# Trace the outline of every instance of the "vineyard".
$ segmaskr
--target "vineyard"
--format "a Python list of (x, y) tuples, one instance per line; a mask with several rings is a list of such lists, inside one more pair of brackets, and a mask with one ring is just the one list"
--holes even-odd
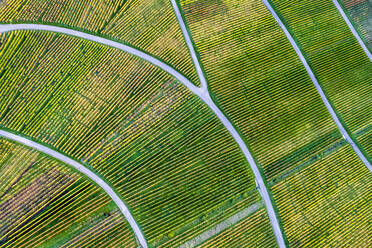
[[(260, 202), (260, 198), (259, 194), (257, 190), (252, 191), (243, 193), (239, 198), (235, 199), (229, 200), (218, 208), (210, 212), (203, 215), (195, 224), (190, 228), (186, 226), (180, 230), (178, 234), (155, 245), (157, 247), (165, 247), (169, 248), (174, 247), (190, 247), (184, 244), (186, 244), (205, 232), (214, 228), (218, 222), (220, 223), (226, 220), (230, 217), (235, 215), (242, 211), (248, 207)], [(272, 235), (271, 227), (264, 231)], [(259, 240), (256, 240), (257, 243)]]
[(110, 0), (106, 1), (96, 0), (66, 0), (62, 1), (58, 0), (47, 1), (33, 0), (29, 1), (7, 0), (0, 7), (0, 22), (5, 23), (41, 23), (66, 26), (89, 32), (122, 42), (127, 43), (161, 59), (171, 65), (182, 73), (198, 86), (199, 84), (196, 72), (180, 29), (172, 8), (170, 2), (166, 0), (131, 0), (127, 1), (123, 0)]
[(248, 247), (259, 247), (258, 244), (262, 247), (268, 247), (266, 248), (276, 247), (275, 238), (272, 233), (269, 232), (270, 228), (270, 224), (263, 208), (229, 229), (223, 232), (199, 246), (200, 248), (205, 247), (205, 248), (210, 247), (238, 247), (242, 244), (244, 244)]
[[(118, 212), (118, 210), (103, 191), (84, 178), (74, 172), (66, 166), (39, 153), (3, 139), (0, 139), (0, 241), (0, 247), (77, 247), (73, 244), (89, 247), (90, 242), (100, 242), (104, 245), (109, 239), (111, 243), (119, 242), (127, 247), (136, 247), (136, 242), (127, 222)], [(85, 235), (94, 235), (95, 241), (91, 239), (87, 240)]]
[(302, 4), (294, 5), (289, 5), (282, 1), (278, 1), (274, 0), (273, 2), (280, 13), (287, 22), (289, 27), (293, 32), (304, 51), (312, 66), (314, 72), (318, 77), (320, 83), (328, 94), (329, 98), (334, 104), (338, 112), (345, 123), (352, 133), (366, 127), (369, 123), (372, 103), (370, 93), (372, 90), (372, 64), (354, 37), (346, 24), (331, 1), (303, 1)]
[[(269, 183), (290, 247), (336, 247), (346, 243), (351, 247), (356, 246), (358, 237), (367, 237), (369, 215), (366, 211), (371, 207), (364, 199), (368, 199), (366, 182), (371, 179), (368, 170), (351, 151), (342, 138), (300, 61), (273, 18), (261, 2), (253, 1), (203, 1), (181, 1), (184, 14), (199, 53), (210, 85), (210, 90), (218, 104), (239, 128), (260, 164)], [(369, 99), (372, 73), (370, 63), (360, 47), (330, 1), (326, 4), (322, 3), (323, 8), (316, 6), (319, 1), (312, 1), (307, 4), (292, 4), (284, 1), (274, 1), (276, 8), (283, 9), (284, 13), (280, 12), (290, 27), (292, 22), (300, 28), (294, 31), (313, 67), (319, 64), (319, 72), (315, 71), (343, 119), (354, 133), (366, 151), (370, 151), (371, 135), (368, 116), (371, 111)], [(211, 247), (222, 247), (231, 245), (227, 242), (234, 235), (231, 241), (232, 247), (240, 235), (228, 233), (215, 241), (210, 241)], [(361, 247), (368, 246), (368, 237), (361, 241)], [(345, 179), (348, 172), (355, 183)], [(322, 26), (314, 32), (314, 27), (311, 23)], [(356, 237), (347, 241), (340, 237)], [(331, 47), (329, 43), (339, 47)]]
[[(185, 88), (156, 67), (125, 53), (100, 45), (67, 36), (35, 31), (5, 33), (2, 37), (1, 60), (6, 69), (2, 76), (0, 110), (0, 124), (4, 127), (33, 138), (53, 147), (91, 167), (112, 184), (128, 204), (150, 243), (171, 237), (182, 227), (221, 205), (230, 199), (234, 199), (255, 188), (255, 184), (247, 163), (236, 145), (212, 112)], [(11, 96), (8, 92), (15, 92)]]
[[(369, 247), (371, 241), (372, 175), (370, 166), (355, 149), (360, 148), (370, 162), (372, 154), (372, 63), (331, 0), (284, 1), (280, 0), (149, 0), (0, 0), (0, 247), (139, 247), (143, 248), (236, 247)], [(371, 0), (338, 0), (366, 43), (371, 41)], [(323, 100), (314, 84), (318, 81), (327, 96)], [(339, 116), (331, 118), (332, 107)], [(309, 78), (312, 70), (317, 80)], [(301, 51), (294, 50), (296, 42)], [(302, 61), (301, 52), (309, 66)], [(201, 87), (196, 69), (203, 83)], [(55, 25), (66, 28), (56, 30)]]
[(279, 183), (272, 188), (275, 200), (278, 206), (283, 225), (291, 247), (367, 247), (370, 242), (370, 221), (372, 217), (371, 209), (372, 205), (370, 200), (372, 196), (371, 190), (372, 176), (368, 170), (358, 159), (350, 147), (343, 147), (335, 153), (309, 166), (300, 172), (285, 180)]
[[(206, 71), (212, 93), (220, 106), (239, 128), (256, 156), (268, 180), (294, 167), (312, 156), (326, 147), (339, 141), (341, 137), (304, 68), (286, 38), (273, 18), (261, 2), (253, 1), (230, 1), (225, 3), (224, 11), (209, 11), (213, 8), (221, 8), (220, 5), (202, 5), (197, 2), (183, 2), (183, 8), (197, 47), (201, 55), (203, 65)], [(204, 18), (198, 15), (202, 12), (216, 13)], [(251, 14), (246, 15), (247, 11)]]
[(360, 135), (358, 135), (358, 142), (362, 145), (369, 156), (371, 156), (372, 154), (372, 126), (370, 123), (365, 129), (361, 130)]

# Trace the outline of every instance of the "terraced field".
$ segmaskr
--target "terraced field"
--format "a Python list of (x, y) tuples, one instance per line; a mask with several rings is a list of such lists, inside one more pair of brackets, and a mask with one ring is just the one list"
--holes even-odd
[(178, 233), (182, 227), (223, 204), (230, 199), (234, 199), (255, 188), (255, 184), (247, 163), (236, 144), (211, 111), (195, 96), (164, 72), (153, 66), (125, 53), (100, 45), (63, 35), (32, 31), (6, 33), (2, 35), (1, 60), (6, 69), (1, 78), (1, 100), (0, 125), (17, 133), (21, 133), (46, 144), (82, 162), (97, 172), (112, 184), (128, 204), (149, 242), (157, 242)]
[[(238, 127), (261, 165), (268, 180), (300, 163), (331, 144), (338, 142), (341, 137), (310, 79), (290, 44), (273, 18), (261, 2), (253, 1), (230, 1), (223, 4), (205, 4), (198, 1), (182, 1), (183, 9), (209, 81), (211, 92), (223, 110)], [(206, 16), (199, 13), (206, 13), (212, 13)]]
[(290, 5), (286, 2), (273, 0), (273, 2), (276, 8), (282, 16), (294, 34), (310, 62), (314, 72), (342, 119), (353, 134), (358, 130), (364, 128), (370, 124), (370, 120), (372, 109), (372, 104), (370, 94), (372, 90), (372, 64), (356, 40), (331, 1), (304, 1), (300, 4), (294, 5)]
[[(74, 247), (78, 244), (82, 247), (89, 247), (92, 242), (99, 242), (103, 245), (110, 243), (110, 245), (120, 242), (124, 247), (137, 247), (136, 242), (133, 234), (127, 222), (104, 191), (81, 176), (65, 165), (42, 154), (1, 138), (0, 140), (0, 247)], [(91, 235), (95, 239), (86, 239)]]
[(44, 1), (34, 0), (28, 1), (8, 0), (0, 4), (0, 22), (3, 23), (43, 23), (55, 25), (60, 25), (75, 28), (127, 43), (159, 58), (171, 65), (182, 73), (198, 86), (199, 82), (191, 58), (172, 8), (170, 2), (166, 0), (118, 0), (98, 1), (84, 0), (80, 1), (70, 0), (58, 1), (60, 0)]
[(370, 190), (372, 186), (372, 175), (353, 152), (351, 148), (347, 146), (340, 149), (335, 153), (323, 159), (312, 164), (301, 171), (272, 187), (274, 197), (279, 209), (285, 231), (291, 247), (368, 247), (370, 240), (371, 221), (372, 215), (370, 210), (372, 206), (370, 201), (372, 194)]

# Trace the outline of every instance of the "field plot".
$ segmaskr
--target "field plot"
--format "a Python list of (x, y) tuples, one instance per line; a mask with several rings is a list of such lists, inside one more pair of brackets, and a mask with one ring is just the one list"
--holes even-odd
[[(169, 238), (158, 243), (155, 247), (165, 247), (169, 248), (176, 247), (188, 247), (186, 244), (191, 241), (195, 244), (195, 238), (203, 233), (211, 230), (217, 226), (220, 223), (242, 211), (247, 208), (260, 202), (260, 197), (259, 193), (255, 188), (255, 190), (248, 192), (243, 193), (239, 198), (235, 199), (229, 200), (222, 205), (217, 209), (212, 212), (207, 213), (202, 216), (191, 225), (191, 229), (185, 226), (177, 233), (175, 233), (174, 237)], [(266, 233), (270, 232), (271, 227), (267, 227), (269, 229), (262, 232)], [(257, 238), (256, 242), (261, 242)], [(276, 243), (275, 239), (273, 242)]]
[(31, 32), (13, 32), (2, 36), (0, 60), (4, 71), (0, 79), (0, 125), (45, 143), (92, 167), (112, 184), (130, 207), (134, 217), (141, 227), (149, 243), (156, 242), (179, 232), (181, 228), (222, 205), (230, 199), (234, 199), (255, 188), (255, 183), (243, 154), (225, 129), (208, 108), (182, 85), (154, 66), (120, 51), (67, 36), (33, 31)]
[(233, 248), (244, 247), (264, 247), (266, 248), (277, 247), (274, 234), (270, 230), (270, 223), (268, 219), (267, 215), (264, 209), (261, 209), (246, 218), (237, 224), (214, 237), (198, 247), (211, 247), (209, 248), (218, 247), (229, 247)]
[(282, 31), (261, 1), (185, 1), (181, 3), (208, 78), (211, 92), (224, 112), (228, 115), (241, 131), (262, 167), (266, 177), (270, 179), (288, 170), (307, 159), (326, 147), (339, 141), (341, 137), (303, 66)]
[(182, 73), (197, 85), (200, 85), (191, 58), (169, 0), (110, 0), (106, 1), (96, 0), (56, 0), (46, 1), (34, 0), (28, 1), (8, 0), (0, 5), (0, 22), (5, 23), (13, 22), (14, 23), (31, 22), (56, 24), (80, 29), (104, 36), (116, 40), (127, 43), (158, 57), (178, 70)]
[(371, 117), (372, 107), (372, 100), (371, 96), (372, 88), (372, 64), (349, 29), (334, 5), (332, 1), (310, 0), (303, 1), (299, 4), (294, 5), (284, 1), (272, 0), (276, 8), (283, 17), (294, 34), (309, 60), (316, 75), (317, 75), (319, 82), (327, 93), (330, 99), (343, 120), (352, 133), (368, 125)]
[(356, 28), (358, 28), (360, 32), (363, 36), (365, 40), (368, 44), (370, 49), (372, 50), (372, 2), (368, 0), (341, 0), (340, 3), (344, 5), (343, 6), (352, 20), (356, 25)]
[(371, 223), (372, 215), (371, 211), (372, 204), (371, 200), (372, 176), (366, 167), (362, 164), (349, 146), (342, 148), (337, 152), (309, 166), (300, 172), (274, 186), (272, 190), (282, 219), (284, 228), (291, 247), (368, 247), (371, 241)]
[[(102, 244), (120, 242), (126, 247), (137, 247), (135, 239), (128, 224), (117, 208), (104, 191), (80, 176), (65, 165), (49, 158), (37, 152), (0, 138), (0, 247), (71, 247), (71, 244), (78, 244), (82, 247), (90, 247), (91, 240), (86, 239), (87, 235), (94, 235), (96, 240)], [(99, 239), (100, 235), (104, 237)]]

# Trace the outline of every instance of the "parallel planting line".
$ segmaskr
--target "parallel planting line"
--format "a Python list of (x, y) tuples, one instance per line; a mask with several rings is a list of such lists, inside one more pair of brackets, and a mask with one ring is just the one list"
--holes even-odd
[(249, 151), (246, 145), (236, 130), (230, 122), (217, 106), (211, 98), (210, 94), (208, 90), (208, 86), (207, 81), (201, 69), (201, 66), (191, 41), (191, 39), (178, 6), (175, 0), (171, 0), (174, 9), (183, 34), (192, 56), (201, 84), (201, 88), (202, 92), (200, 96), (199, 96), (214, 112), (227, 129), (238, 144), (247, 159), (254, 174), (259, 191), (264, 201), (273, 230), (279, 247), (282, 248), (286, 247), (285, 244), (282, 232), (267, 189), (263, 179), (255, 161), (252, 155)]
[(0, 136), (5, 138), (22, 144), (28, 147), (32, 148), (59, 160), (73, 167), (88, 177), (92, 180), (104, 190), (110, 197), (118, 207), (128, 221), (136, 236), (141, 247), (148, 248), (147, 243), (139, 227), (135, 221), (129, 210), (125, 204), (107, 183), (105, 182), (93, 172), (81, 164), (74, 160), (60, 153), (45, 146), (40, 144), (18, 135), (8, 132), (4, 130), (0, 130)]
[(0, 33), (13, 31), (20, 30), (27, 30), (46, 31), (60, 33), (69, 35), (88, 40), (112, 47), (116, 48), (143, 59), (158, 67), (172, 75), (181, 82), (194, 93), (201, 90), (190, 82), (186, 77), (170, 66), (163, 62), (139, 50), (127, 45), (107, 39), (101, 37), (78, 31), (73, 29), (65, 28), (57, 26), (41, 24), (0, 24)]
[(305, 58), (297, 44), (292, 36), (289, 32), (287, 28), (277, 14), (271, 5), (267, 0), (263, 0), (263, 1), (267, 8), (271, 13), (278, 23), (290, 42), (304, 66), (306, 70), (317, 90), (322, 100), (331, 116), (333, 120), (336, 124), (339, 130), (344, 137), (346, 141), (350, 144), (352, 148), (368, 169), (372, 172), (372, 167), (370, 163), (350, 136), (339, 119), (330, 103), (325, 95), (325, 94), (308, 63)]
[[(109, 46), (113, 47), (141, 58), (151, 63), (172, 75), (183, 84), (192, 92), (205, 102), (210, 109), (214, 112), (221, 122), (229, 132), (237, 143), (248, 161), (253, 172), (261, 195), (264, 201), (276, 239), (280, 248), (286, 248), (282, 232), (277, 218), (267, 189), (265, 185), (256, 163), (253, 158), (246, 145), (234, 127), (213, 101), (205, 85), (204, 88), (195, 87), (188, 79), (173, 68), (157, 59), (147, 54), (132, 47), (107, 39), (75, 30), (50, 25), (34, 24), (4, 24), (0, 26), (0, 33), (18, 30), (35, 30), (55, 32), (61, 33), (74, 36), (92, 41)], [(136, 227), (135, 232), (143, 247), (147, 247), (147, 245), (143, 235), (140, 231), (137, 225), (133, 225)], [(204, 80), (206, 82), (204, 75), (198, 73)], [(195, 53), (194, 48), (189, 50)], [(201, 67), (197, 59), (196, 63)], [(132, 224), (135, 223), (133, 219), (133, 223), (130, 223), (133, 228)], [(184, 23), (182, 25), (186, 27)], [(182, 18), (180, 21), (183, 22)], [(177, 4), (176, 7), (178, 9)]]
[(263, 207), (263, 203), (262, 202), (258, 202), (254, 204), (253, 204), (239, 212), (208, 230), (204, 232), (192, 239), (179, 246), (181, 248), (188, 248), (195, 247), (199, 245), (230, 227), (237, 223), (251, 214), (256, 212), (257, 211), (262, 207)]
[(333, 0), (333, 2), (337, 8), (342, 17), (348, 26), (355, 37), (366, 54), (372, 63), (372, 55), (370, 51), (367, 47), (358, 33), (354, 27), (346, 14), (343, 9), (340, 5), (338, 1), (339, 0)]

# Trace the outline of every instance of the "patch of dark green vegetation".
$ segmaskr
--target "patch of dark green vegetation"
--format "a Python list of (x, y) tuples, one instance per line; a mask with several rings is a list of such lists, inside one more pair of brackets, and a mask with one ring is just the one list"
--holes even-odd
[(0, 80), (2, 78), (6, 71), (6, 69), (3, 69), (0, 73)]

